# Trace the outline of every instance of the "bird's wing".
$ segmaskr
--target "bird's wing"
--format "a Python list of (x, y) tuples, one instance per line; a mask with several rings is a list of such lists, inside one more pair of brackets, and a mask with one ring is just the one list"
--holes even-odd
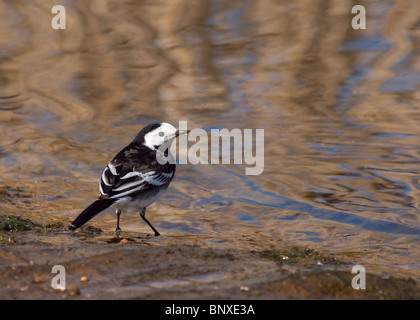
[(103, 171), (99, 185), (101, 194), (99, 198), (106, 199), (116, 199), (141, 191), (154, 187), (160, 186), (168, 183), (172, 180), (173, 172), (168, 173), (162, 172), (156, 172), (152, 170), (148, 171), (143, 168), (143, 170), (138, 170), (134, 167), (131, 171), (122, 170), (122, 166), (111, 162)]

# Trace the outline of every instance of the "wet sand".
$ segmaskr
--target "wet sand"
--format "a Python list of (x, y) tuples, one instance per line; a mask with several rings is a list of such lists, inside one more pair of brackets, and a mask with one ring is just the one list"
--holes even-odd
[[(86, 226), (77, 232), (68, 231), (64, 224), (44, 224), (10, 215), (1, 215), (0, 220), (0, 299), (7, 299), (246, 299), (415, 299), (420, 297), (420, 286), (414, 279), (387, 277), (366, 272), (366, 290), (356, 290), (352, 288), (351, 264), (338, 254), (325, 255), (310, 248), (283, 247), (267, 250), (245, 249), (234, 249), (215, 244), (211, 246), (205, 237), (192, 235), (177, 237), (169, 236), (153, 237), (126, 232), (121, 239), (92, 226)], [(50, 282), (56, 274), (51, 273), (53, 265), (62, 265), (66, 272), (66, 291), (54, 290)]]

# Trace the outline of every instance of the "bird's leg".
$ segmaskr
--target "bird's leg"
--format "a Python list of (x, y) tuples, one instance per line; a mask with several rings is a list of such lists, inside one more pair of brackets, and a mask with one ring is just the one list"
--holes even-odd
[(146, 218), (145, 216), (146, 208), (142, 208), (141, 212), (140, 213), (141, 218), (145, 221), (154, 232), (155, 234), (155, 236), (160, 236), (160, 234), (152, 225)]
[(120, 218), (121, 210), (117, 210), (116, 215), (117, 213), (117, 226), (115, 232), (116, 236), (119, 237), (122, 233), (122, 231), (120, 227), (119, 226)]

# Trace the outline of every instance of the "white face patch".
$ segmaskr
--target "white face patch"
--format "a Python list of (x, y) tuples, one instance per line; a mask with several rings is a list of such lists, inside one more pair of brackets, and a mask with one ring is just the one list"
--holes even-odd
[(163, 122), (159, 127), (152, 131), (148, 133), (144, 136), (144, 145), (151, 149), (155, 150), (158, 147), (174, 139), (177, 129), (170, 124), (168, 123)]

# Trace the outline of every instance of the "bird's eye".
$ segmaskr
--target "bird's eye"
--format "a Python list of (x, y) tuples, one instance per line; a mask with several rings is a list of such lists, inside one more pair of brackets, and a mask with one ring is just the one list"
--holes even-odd
[(162, 131), (157, 134), (162, 137), (164, 136), (164, 131), (163, 133)]

